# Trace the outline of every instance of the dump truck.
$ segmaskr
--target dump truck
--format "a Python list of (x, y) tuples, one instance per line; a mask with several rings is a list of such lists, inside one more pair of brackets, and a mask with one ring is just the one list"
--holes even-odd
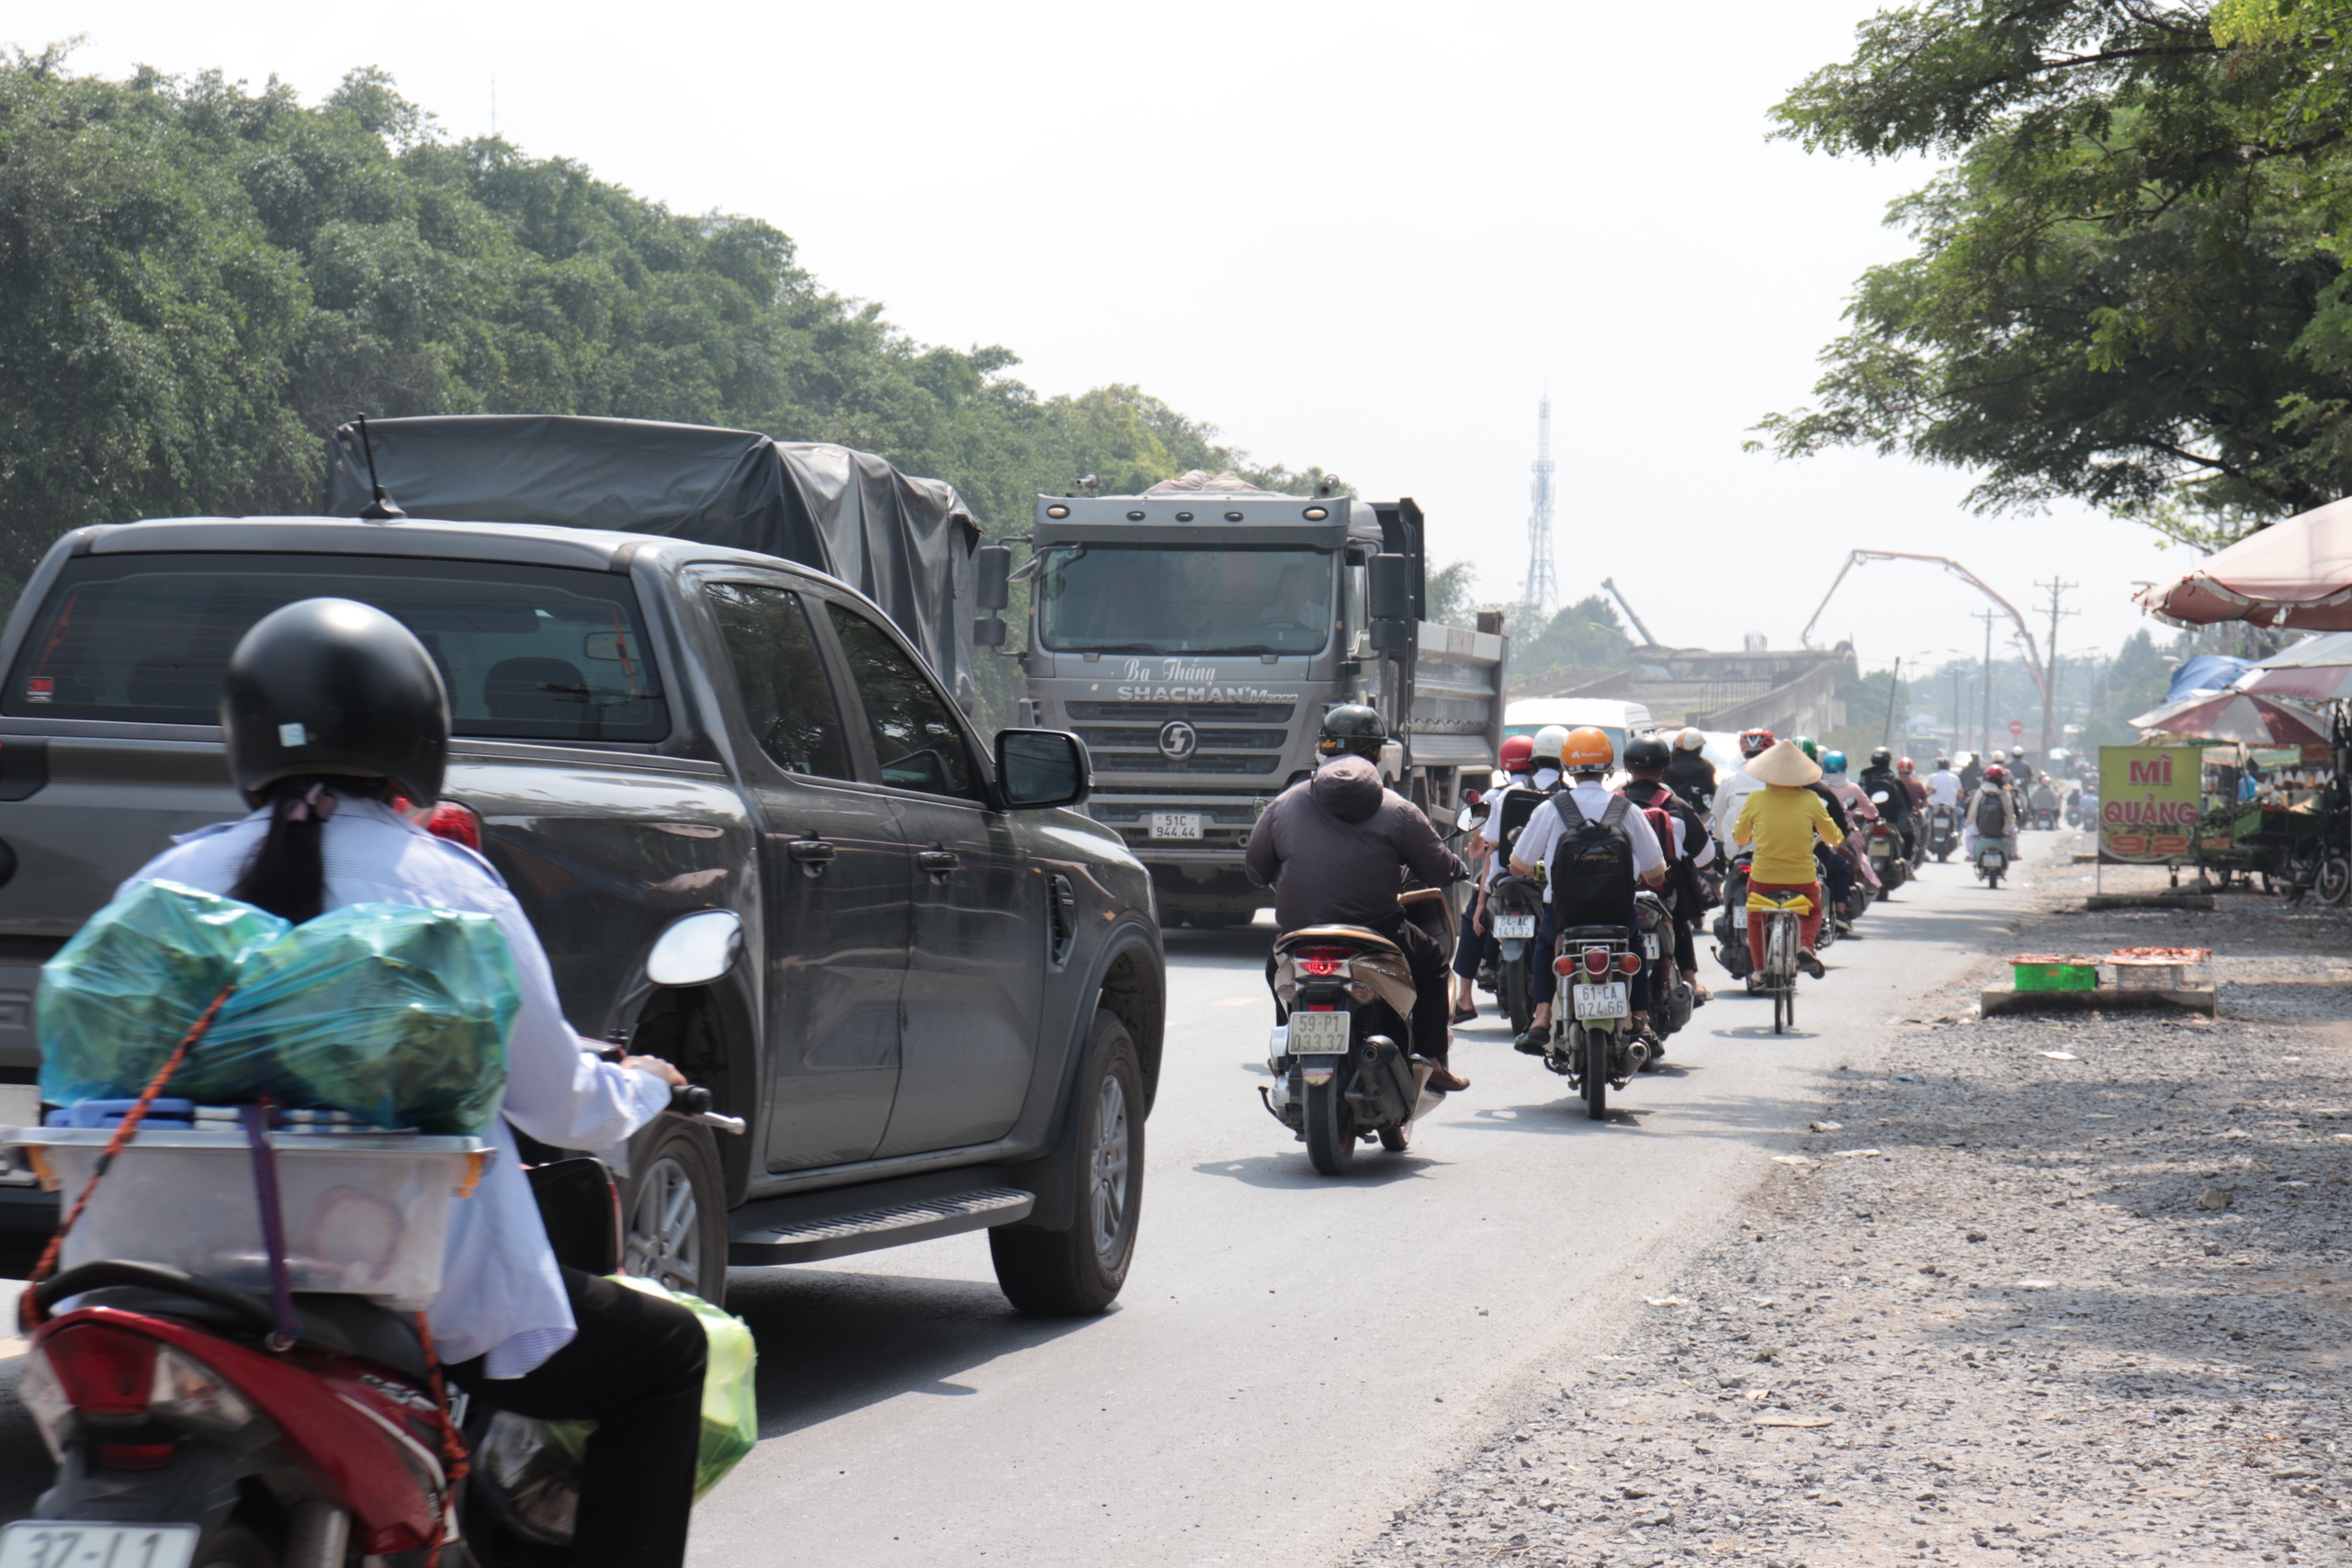
[[(1290, 495), (1196, 473), (1134, 496), (1041, 495), (1026, 538), (981, 547), (975, 561), (976, 600), (987, 612), (1005, 607), (1012, 580), (1031, 584), (1023, 724), (1071, 730), (1088, 744), (1096, 773), (1088, 814), (1118, 833), (1151, 872), (1161, 924), (1211, 929), (1250, 921), (1272, 896), (1248, 882), (1241, 857), (1254, 822), (1272, 797), (1312, 773), (1322, 716), (1337, 704), (1368, 703), (1385, 716), (1392, 738), (1380, 764), (1385, 779), (1445, 825), (1462, 794), (1494, 769), (1503, 732), (1507, 645), (1498, 616), (1482, 615), (1474, 629), (1427, 621), (1427, 518), (1412, 499), (1374, 502), (1337, 494)], [(1004, 620), (989, 613), (974, 630), (977, 646), (1000, 648), (1011, 638)], [(1013, 547), (1024, 543), (1030, 558), (1016, 566)]]

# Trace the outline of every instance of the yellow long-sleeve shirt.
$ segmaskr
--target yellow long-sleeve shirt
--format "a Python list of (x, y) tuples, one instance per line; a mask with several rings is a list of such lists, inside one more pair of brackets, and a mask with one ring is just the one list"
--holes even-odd
[(1768, 884), (1799, 884), (1813, 881), (1817, 874), (1812, 850), (1816, 833), (1826, 843), (1837, 845), (1844, 839), (1820, 796), (1808, 788), (1768, 785), (1748, 794), (1733, 829), (1735, 846), (1756, 845), (1750, 870), (1751, 880)]

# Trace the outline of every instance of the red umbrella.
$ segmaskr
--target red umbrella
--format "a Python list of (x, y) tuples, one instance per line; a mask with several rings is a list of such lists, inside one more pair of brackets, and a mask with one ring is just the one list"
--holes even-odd
[(2210, 557), (2200, 567), (2169, 582), (2143, 590), (2136, 598), (2152, 612), (2177, 624), (2207, 624), (2236, 620), (2315, 630), (2352, 630), (2352, 500), (2347, 498), (2277, 523)]
[(2259, 746), (2288, 746), (2327, 743), (2330, 738), (2301, 715), (2278, 703), (2242, 692), (2227, 692), (2160, 707), (2129, 721), (2136, 729), (2162, 731), (2189, 739), (2221, 739)]

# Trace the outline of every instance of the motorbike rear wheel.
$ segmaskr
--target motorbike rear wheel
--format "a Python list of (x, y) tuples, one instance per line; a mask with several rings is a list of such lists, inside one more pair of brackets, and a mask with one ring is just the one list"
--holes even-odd
[(1351, 1169), (1358, 1140), (1352, 1112), (1342, 1091), (1342, 1081), (1349, 1070), (1343, 1062), (1327, 1084), (1303, 1086), (1304, 1127), (1310, 1161), (1315, 1170), (1326, 1176), (1344, 1175)]
[(2323, 905), (2340, 906), (2352, 897), (2352, 863), (2341, 854), (2330, 853), (2319, 868), (2313, 890)]
[(1583, 1090), (1589, 1120), (1605, 1121), (1613, 1031), (1589, 1028), (1581, 1030), (1583, 1051)]
[(1505, 963), (1498, 976), (1499, 987), (1498, 1001), (1515, 1037), (1525, 1033), (1531, 1025), (1532, 1010), (1530, 960), (1523, 959), (1517, 963)]

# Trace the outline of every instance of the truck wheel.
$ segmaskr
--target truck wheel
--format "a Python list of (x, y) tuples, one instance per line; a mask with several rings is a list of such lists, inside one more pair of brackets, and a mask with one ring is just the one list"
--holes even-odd
[(729, 1237), (723, 1176), (709, 1128), (666, 1118), (656, 1122), (643, 1149), (632, 1152), (633, 1175), (621, 1185), (623, 1228), (622, 1272), (653, 1280), (665, 1286), (723, 1306), (727, 1281), (727, 1258)]
[(1100, 1314), (1118, 1296), (1132, 1259), (1144, 1181), (1144, 1099), (1136, 1050), (1125, 1026), (1114, 1013), (1098, 1010), (1080, 1080), (1077, 1111), (1069, 1135), (1076, 1145), (1080, 1177), (1078, 1211), (1072, 1226), (1060, 1232), (1012, 1224), (989, 1230), (990, 1252), (1000, 1287), (1017, 1310), (1043, 1316), (1081, 1316)]

